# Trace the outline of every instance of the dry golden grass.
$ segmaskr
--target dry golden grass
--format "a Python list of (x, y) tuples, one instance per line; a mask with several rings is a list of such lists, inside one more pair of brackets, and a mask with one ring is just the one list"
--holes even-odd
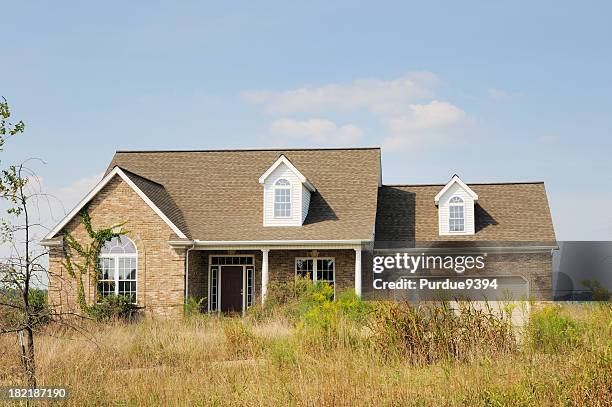
[[(463, 362), (450, 361), (413, 365), (404, 358), (383, 357), (370, 346), (339, 340), (330, 345), (304, 339), (300, 331), (283, 320), (274, 318), (263, 321), (199, 317), (184, 321), (164, 320), (147, 320), (133, 324), (89, 325), (90, 339), (49, 327), (37, 337), (38, 377), (40, 386), (67, 386), (72, 394), (65, 404), (72, 406), (97, 405), (153, 405), (176, 406), (221, 405), (325, 405), (416, 405), (420, 406), (473, 405), (503, 406), (612, 405), (612, 322), (611, 307), (567, 307), (563, 312), (570, 313), (583, 326), (581, 346), (555, 354), (545, 354), (527, 348)], [(16, 336), (0, 336), (0, 386), (22, 384)]]

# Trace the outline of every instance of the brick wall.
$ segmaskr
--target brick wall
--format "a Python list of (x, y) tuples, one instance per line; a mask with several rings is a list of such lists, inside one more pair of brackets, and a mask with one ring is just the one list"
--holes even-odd
[[(89, 212), (95, 230), (127, 221), (125, 228), (130, 231), (129, 236), (137, 246), (138, 252), (137, 283), (137, 302), (150, 314), (175, 316), (181, 315), (184, 296), (185, 266), (185, 249), (175, 249), (169, 246), (168, 240), (176, 238), (173, 232), (153, 210), (119, 177), (115, 177), (90, 201)], [(538, 300), (550, 299), (552, 288), (552, 262), (550, 253), (532, 254), (490, 254), (486, 260), (487, 267), (479, 273), (485, 275), (493, 272), (505, 275), (521, 275), (529, 281), (531, 298)], [(335, 283), (337, 292), (354, 289), (354, 271), (355, 253), (353, 249), (333, 250), (269, 250), (269, 282), (291, 282), (295, 277), (295, 257), (331, 257), (335, 259)], [(261, 250), (231, 251), (191, 250), (189, 256), (189, 295), (197, 299), (206, 298), (208, 294), (208, 263), (210, 254), (253, 254), (255, 259), (254, 301), (261, 300), (261, 271), (262, 255)], [(50, 274), (49, 301), (52, 306), (68, 311), (78, 311), (76, 303), (76, 283), (61, 266), (62, 249), (54, 247), (50, 249), (49, 266)], [(63, 229), (62, 233), (70, 232), (80, 242), (90, 242), (78, 216)], [(363, 283), (364, 293), (372, 283), (372, 276), (368, 269), (367, 255), (364, 251), (363, 263), (364, 267)], [(91, 303), (95, 298), (95, 286), (85, 277), (86, 300)]]
[[(121, 178), (115, 177), (93, 198), (89, 205), (89, 212), (94, 229), (104, 228), (123, 222), (127, 222), (124, 227), (131, 232), (127, 235), (136, 243), (138, 251), (137, 280), (137, 300), (139, 305), (144, 307), (146, 313), (172, 316), (181, 315), (184, 296), (184, 267), (185, 249), (172, 249), (167, 242), (176, 236), (168, 226)], [(49, 297), (50, 304), (63, 310), (77, 311), (76, 300), (76, 284), (67, 274), (61, 265), (62, 248), (51, 248), (49, 262), (50, 274)], [(90, 241), (78, 215), (60, 233), (70, 232), (80, 243)], [(88, 279), (84, 278), (87, 301), (91, 303), (95, 298), (95, 288)]]
[(255, 267), (254, 284), (254, 291), (253, 293), (254, 303), (261, 300), (261, 272), (262, 252), (259, 250), (242, 250), (230, 251), (208, 250), (192, 250), (189, 254), (189, 286), (188, 291), (190, 296), (198, 300), (204, 298), (204, 310), (207, 310), (208, 296), (208, 281), (209, 259), (209, 255), (253, 255)]
[[(335, 281), (337, 293), (350, 289), (354, 289), (354, 268), (355, 254), (354, 250), (318, 250), (315, 255), (310, 250), (277, 250), (271, 249), (269, 253), (269, 282), (292, 282), (295, 277), (295, 257), (331, 257), (335, 259)], [(261, 301), (261, 274), (262, 254), (261, 250), (224, 251), (194, 250), (189, 253), (189, 295), (197, 299), (208, 297), (208, 281), (209, 255), (245, 254), (254, 255), (255, 261), (254, 298), (255, 303)]]
[(305, 250), (270, 250), (269, 255), (269, 278), (270, 282), (291, 282), (295, 277), (295, 257), (331, 257), (335, 259), (335, 284), (337, 293), (350, 289), (354, 289), (354, 274), (355, 250), (316, 250), (316, 255), (313, 255), (313, 251)]
[[(485, 267), (481, 270), (474, 270), (467, 272), (471, 276), (494, 277), (519, 276), (523, 277), (528, 281), (529, 287), (529, 299), (537, 301), (547, 301), (552, 299), (552, 254), (548, 253), (527, 253), (505, 254), (488, 254), (485, 260)], [(363, 263), (363, 287), (364, 297), (368, 299), (382, 298), (380, 292), (371, 290), (373, 278), (371, 266), (371, 257), (368, 253), (364, 252)], [(440, 274), (432, 271), (432, 275), (438, 275)]]

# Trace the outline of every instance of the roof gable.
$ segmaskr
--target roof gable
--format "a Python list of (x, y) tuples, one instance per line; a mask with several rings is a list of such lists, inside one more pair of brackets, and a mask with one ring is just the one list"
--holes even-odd
[(259, 181), (260, 184), (264, 184), (266, 179), (282, 164), (286, 165), (298, 178), (303, 185), (312, 192), (316, 192), (316, 189), (308, 179), (292, 164), (290, 160), (285, 157), (282, 153), (275, 162), (267, 169), (265, 173), (260, 176)]
[[(161, 206), (176, 220), (179, 216), (171, 212), (172, 204), (168, 202), (167, 193), (162, 185), (146, 179), (130, 172), (122, 170), (119, 166), (115, 166), (111, 171), (107, 173), (104, 177), (68, 214), (45, 236), (43, 240), (51, 239), (65, 227), (79, 212), (84, 207), (116, 176), (118, 176), (129, 185), (160, 218), (176, 233), (179, 238), (188, 238), (176, 225), (160, 207)], [(165, 201), (166, 205), (160, 205)]]
[[(116, 152), (108, 171), (116, 166), (162, 185), (181, 211), (188, 229), (189, 238), (204, 241), (312, 241), (371, 240), (376, 216), (376, 202), (380, 176), (380, 148), (332, 148), (326, 149), (167, 151)], [(264, 190), (258, 180), (282, 154), (316, 189), (311, 195), (307, 217), (301, 227), (280, 227), (268, 228), (263, 226), (263, 196)]]
[(478, 195), (467, 185), (463, 182), (457, 174), (454, 174), (450, 181), (442, 188), (434, 198), (434, 202), (437, 204), (442, 196), (455, 184), (457, 184), (469, 194), (474, 200), (474, 201), (478, 200)]

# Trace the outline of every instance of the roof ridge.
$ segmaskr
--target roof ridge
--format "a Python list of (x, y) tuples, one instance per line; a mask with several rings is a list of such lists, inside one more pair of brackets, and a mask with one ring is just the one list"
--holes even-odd
[[(544, 184), (544, 181), (511, 181), (507, 182), (480, 182), (466, 183), (466, 185), (513, 185), (536, 184)], [(410, 187), (410, 186), (414, 187), (437, 186), (444, 186), (447, 184), (439, 183), (434, 184), (430, 183), (426, 183), (424, 184), (383, 184), (382, 187)]]
[(200, 150), (196, 149), (188, 149), (182, 150), (178, 149), (160, 150), (116, 150), (115, 153), (181, 153), (214, 152), (259, 152), (268, 151), (272, 152), (293, 151), (334, 151), (367, 150), (381, 150), (381, 147), (331, 147), (327, 148), (256, 148), (234, 149), (204, 149)]
[(160, 186), (165, 189), (164, 185), (156, 181), (150, 179), (134, 172), (127, 169), (118, 165), (115, 165), (115, 167), (117, 167), (121, 169), (124, 173), (127, 173), (138, 177), (142, 179)]

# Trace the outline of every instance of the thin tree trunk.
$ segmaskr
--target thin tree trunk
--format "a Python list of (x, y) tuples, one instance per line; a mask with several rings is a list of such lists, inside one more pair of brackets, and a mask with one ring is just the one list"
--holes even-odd
[(34, 340), (33, 331), (31, 327), (31, 322), (25, 330), (27, 335), (27, 364), (26, 369), (28, 384), (30, 388), (36, 388), (36, 382), (35, 355)]
[[(27, 376), (28, 386), (32, 388), (36, 388), (35, 365), (35, 356), (34, 347), (33, 332), (31, 328), (26, 328), (18, 332), (18, 334), (22, 363)], [(27, 337), (27, 347), (24, 339), (23, 331), (26, 331)]]
[[(25, 219), (25, 238), (24, 242), (25, 246), (25, 275), (23, 293), (23, 298), (25, 315), (24, 316), (26, 328), (24, 329), (27, 335), (26, 357), (24, 360), (24, 366), (29, 387), (36, 387), (35, 354), (33, 328), (33, 322), (29, 301), (29, 294), (31, 274), (30, 246), (30, 231), (29, 216), (26, 195), (23, 188), (23, 184), (19, 186), (20, 201)], [(19, 167), (19, 178), (22, 179), (22, 166)]]

